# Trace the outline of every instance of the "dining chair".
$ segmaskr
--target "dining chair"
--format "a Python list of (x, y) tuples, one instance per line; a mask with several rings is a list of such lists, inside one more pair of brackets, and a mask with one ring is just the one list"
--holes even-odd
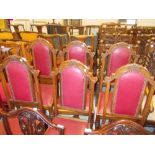
[(103, 53), (101, 55), (101, 65), (98, 75), (99, 73), (99, 88), (100, 92), (102, 88), (102, 83), (104, 79), (105, 76), (110, 76), (113, 72), (114, 74), (116, 70), (122, 66), (123, 66), (130, 63), (132, 59), (132, 56), (135, 57), (135, 60), (133, 61), (136, 61), (136, 57), (135, 53), (131, 46), (128, 44), (123, 42), (119, 42), (111, 46), (111, 48), (107, 51), (109, 52)]
[(57, 67), (56, 64), (56, 52), (50, 43), (46, 40), (42, 38), (38, 38), (33, 41), (32, 42), (27, 48), (27, 50), (30, 54), (32, 58), (32, 65), (33, 65), (35, 69), (40, 71), (39, 78), (41, 83), (52, 83), (52, 77), (51, 72)]
[(38, 75), (39, 75), (39, 71), (32, 68), (34, 67), (30, 66), (24, 58), (14, 55), (12, 55), (5, 59), (1, 66), (0, 67), (0, 73), (2, 85), (3, 91), (4, 89), (5, 98), (9, 108), (9, 110), (16, 108), (25, 107), (35, 107), (43, 111), (48, 110), (50, 114), (52, 113), (53, 103), (53, 89), (51, 86), (44, 84), (39, 84)]
[[(63, 62), (55, 73), (55, 78), (54, 82), (56, 89), (57, 96), (54, 100), (54, 118), (51, 120), (55, 123), (61, 124), (66, 127), (65, 128), (64, 134), (71, 135), (77, 135), (82, 134), (84, 133), (84, 129), (88, 127), (92, 127), (93, 121), (93, 114), (92, 112), (94, 108), (93, 102), (94, 96), (94, 85), (97, 80), (95, 77), (93, 77), (86, 66), (80, 62), (76, 60), (68, 60)], [(50, 134), (54, 132), (51, 128), (46, 134)], [(86, 117), (85, 119), (79, 117)], [(56, 84), (59, 83), (58, 85)]]
[[(145, 123), (151, 108), (151, 103), (155, 88), (155, 82), (153, 78), (147, 69), (137, 64), (129, 64), (124, 66), (123, 66), (110, 76), (105, 77), (104, 81), (105, 85), (105, 90), (101, 90), (99, 93), (99, 97), (98, 102), (96, 114), (96, 127), (100, 126), (101, 121), (101, 125), (107, 121), (123, 119), (129, 119), (139, 123), (142, 125), (146, 124)], [(111, 85), (113, 85), (113, 91), (111, 91)]]
[(77, 60), (89, 67), (90, 71), (94, 70), (93, 69), (94, 55), (95, 55), (94, 52), (90, 52), (85, 43), (84, 43), (80, 41), (73, 41), (69, 43), (65, 51), (64, 52), (65, 57), (66, 55), (67, 60), (71, 60), (72, 59)]

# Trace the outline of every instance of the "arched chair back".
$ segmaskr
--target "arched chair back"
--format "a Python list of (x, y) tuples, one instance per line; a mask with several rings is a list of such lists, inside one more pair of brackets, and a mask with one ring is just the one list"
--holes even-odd
[[(155, 87), (155, 83), (146, 68), (137, 64), (128, 64), (118, 69), (115, 74), (111, 74), (113, 75), (105, 78), (106, 85), (106, 89), (105, 92), (100, 92), (100, 95), (98, 103), (97, 113), (103, 115), (103, 118), (110, 118), (114, 119), (125, 118), (131, 119), (140, 123), (144, 125), (146, 119), (149, 113), (151, 106), (151, 102), (153, 95)], [(113, 88), (113, 92), (110, 91), (110, 88), (113, 81), (114, 86)], [(148, 92), (146, 94), (146, 90), (149, 88)]]
[(22, 106), (38, 107), (38, 108), (42, 109), (41, 102), (40, 92), (39, 89), (37, 75), (38, 77), (39, 72), (35, 70), (30, 66), (29, 65), (24, 58), (18, 56), (12, 55), (5, 59), (0, 68), (1, 74), (2, 85), (7, 99), (7, 103), (9, 104), (9, 108), (11, 109), (15, 106), (19, 107)]
[(93, 70), (94, 56), (94, 52), (90, 52), (85, 43), (82, 42), (77, 40), (78, 41), (73, 41), (69, 43), (66, 49), (67, 57), (68, 60), (74, 59), (79, 61), (84, 64), (88, 66), (91, 72)]
[[(80, 62), (76, 60), (67, 60), (69, 61), (64, 61), (59, 68), (57, 72), (57, 75), (60, 75), (60, 94), (58, 94), (59, 102), (60, 103), (55, 105), (55, 110), (64, 109), (71, 111), (77, 114), (77, 112), (81, 113), (82, 114), (91, 116), (93, 106), (94, 88), (95, 80), (92, 76), (88, 71), (88, 68)], [(54, 102), (57, 103), (58, 101)]]
[(36, 69), (40, 71), (40, 75), (47, 76), (51, 76), (51, 71), (55, 69), (56, 65), (56, 56), (55, 51), (50, 43), (46, 40), (42, 38), (38, 38), (32, 42), (28, 48), (28, 50), (32, 52), (32, 58), (33, 64), (35, 68)]
[(132, 56), (131, 45), (130, 47), (127, 43), (119, 42), (121, 43), (117, 43), (110, 48), (109, 51), (110, 55), (108, 65), (107, 75), (110, 76), (113, 72), (114, 74), (116, 70), (122, 66), (128, 64), (130, 62), (131, 54)]
[(134, 52), (131, 46), (129, 46), (129, 44), (122, 42), (118, 42), (120, 43), (117, 43), (111, 46), (111, 47), (107, 53), (103, 53), (102, 55), (100, 75), (100, 91), (101, 89), (101, 84), (103, 80), (104, 76), (104, 74), (110, 76), (113, 72), (114, 74), (116, 70), (121, 67), (129, 63), (130, 63), (131, 59), (131, 57), (134, 53)]
[(4, 134), (13, 135), (42, 135), (46, 134), (46, 130), (50, 129), (51, 128), (56, 130), (55, 134), (64, 134), (64, 126), (57, 124), (54, 123), (47, 118), (42, 112), (29, 108), (25, 107), (17, 110), (13, 110), (7, 113), (3, 111), (0, 111), (0, 115), (2, 118), (3, 124), (1, 121), (0, 124), (4, 129), (2, 130), (6, 131), (2, 133)]

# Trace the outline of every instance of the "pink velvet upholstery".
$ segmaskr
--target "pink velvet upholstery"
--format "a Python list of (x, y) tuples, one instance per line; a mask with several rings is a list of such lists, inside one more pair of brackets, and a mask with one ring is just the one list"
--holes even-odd
[(67, 107), (81, 109), (81, 110), (84, 109), (84, 104), (85, 82), (85, 77), (83, 73), (78, 68), (72, 67), (68, 67), (63, 70), (61, 74), (61, 103), (62, 105)]
[(79, 61), (83, 63), (84, 64), (86, 64), (86, 51), (81, 47), (77, 45), (74, 45), (70, 46), (70, 48), (68, 50), (69, 59), (74, 59)]
[(44, 84), (40, 84), (41, 95), (42, 97), (43, 105), (51, 106), (53, 102), (53, 86), (52, 85)]
[[(55, 117), (52, 121), (57, 124), (60, 124), (64, 126), (65, 128), (65, 133), (63, 134), (68, 135), (83, 135), (84, 133), (85, 128), (89, 127), (88, 126), (88, 122), (83, 121), (75, 119), (63, 118), (59, 117)], [(45, 134), (47, 135), (51, 135), (58, 134), (58, 130), (57, 132), (56, 130), (52, 128), (48, 128)]]
[(46, 75), (48, 76), (50, 75), (52, 63), (51, 60), (52, 54), (50, 57), (50, 52), (48, 47), (39, 42), (33, 47), (32, 51), (33, 49), (34, 64), (34, 65), (36, 68), (36, 69), (40, 70), (40, 74), (42, 75)]
[(145, 85), (145, 83), (143, 75), (139, 73), (135, 72), (128, 72), (121, 76), (118, 80), (118, 85), (116, 91), (117, 91), (115, 95), (116, 95), (116, 99), (114, 100), (113, 111), (115, 113), (120, 114), (133, 115), (131, 116), (136, 115), (137, 110), (139, 101), (140, 101), (141, 93), (143, 92), (143, 88)]
[[(97, 114), (103, 115), (101, 114), (103, 114), (103, 110), (105, 102), (105, 93), (103, 92), (99, 94), (100, 98), (99, 108), (98, 106), (97, 110)], [(111, 111), (112, 97), (112, 93), (110, 93), (109, 96), (108, 104), (107, 107), (106, 112), (110, 112)]]
[[(89, 111), (90, 103), (91, 96), (90, 91), (87, 91), (86, 100), (85, 111)], [(57, 104), (62, 104), (60, 102), (60, 98), (59, 97), (57, 101), (59, 103)]]
[(6, 67), (7, 75), (9, 81), (9, 85), (11, 93), (11, 97), (12, 96), (14, 100), (29, 101), (33, 101), (32, 90), (31, 91), (30, 79), (28, 70), (25, 65), (15, 61), (11, 61), (13, 62), (9, 62)]
[(116, 70), (122, 66), (128, 64), (130, 59), (131, 54), (130, 53), (130, 49), (124, 47), (121, 47), (117, 48), (113, 51), (112, 51), (109, 62), (108, 69), (108, 76), (112, 74), (110, 73), (115, 73)]

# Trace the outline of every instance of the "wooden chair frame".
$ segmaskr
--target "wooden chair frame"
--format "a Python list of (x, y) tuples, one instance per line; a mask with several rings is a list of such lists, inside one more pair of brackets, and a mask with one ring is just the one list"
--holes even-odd
[(78, 46), (82, 48), (86, 51), (86, 60), (87, 58), (86, 63), (88, 63), (89, 60), (90, 64), (85, 64), (88, 65), (86, 66), (90, 65), (90, 71), (93, 71), (94, 57), (95, 53), (94, 52), (90, 52), (85, 43), (82, 42), (77, 40), (78, 41), (73, 41), (68, 44), (66, 48), (67, 49), (63, 51), (62, 61), (61, 59), (62, 63), (63, 62), (65, 57), (67, 57), (67, 59), (69, 59), (69, 55), (68, 51), (70, 47), (76, 45), (74, 46)]
[(36, 28), (39, 34), (42, 34), (44, 32), (42, 31), (43, 27), (46, 27), (47, 29), (47, 25), (43, 24), (42, 25), (40, 24), (31, 24), (31, 28), (34, 33), (35, 31), (34, 30), (34, 26)]
[[(8, 104), (9, 109), (13, 109), (16, 105), (18, 107), (23, 106), (36, 107), (40, 109), (41, 111), (43, 108), (42, 103), (41, 92), (40, 94), (39, 83), (38, 78), (37, 78), (39, 74), (39, 71), (35, 70), (28, 64), (26, 60), (21, 57), (14, 55), (12, 55), (5, 59), (3, 63), (1, 64), (0, 69), (0, 73), (2, 84), (6, 98), (6, 100)], [(7, 78), (6, 80), (5, 69), (7, 64), (12, 61), (16, 61), (21, 63), (25, 65), (25, 66), (28, 70), (29, 74), (30, 83), (32, 94), (33, 102), (28, 102), (17, 100), (13, 100), (13, 99), (10, 94), (8, 89), (7, 82), (9, 82)], [(36, 89), (36, 90), (33, 89), (37, 88)], [(34, 100), (38, 99), (37, 100), (37, 101)]]
[[(106, 77), (104, 81), (105, 85), (106, 83), (105, 97), (103, 109), (103, 114), (101, 115), (97, 114), (96, 118), (96, 122), (98, 122), (101, 117), (103, 121), (107, 118), (114, 120), (123, 119), (130, 119), (139, 123), (143, 126), (145, 122), (150, 111), (152, 98), (155, 90), (155, 83), (152, 76), (150, 76), (150, 74), (147, 70), (146, 68), (137, 64), (129, 64), (120, 68), (114, 73), (109, 77)], [(114, 84), (113, 98), (114, 99), (116, 95), (117, 86), (117, 82), (120, 76), (131, 71), (135, 71), (142, 74), (144, 76), (145, 82), (145, 86), (142, 91), (141, 94), (140, 100), (138, 104), (138, 107), (137, 112), (135, 116), (124, 115), (118, 114), (114, 114), (110, 108), (110, 112), (107, 112), (108, 101), (110, 92), (110, 88), (113, 82)], [(143, 108), (142, 109), (142, 104), (144, 95), (146, 95), (146, 100)], [(99, 96), (97, 109), (100, 105), (100, 96)], [(114, 100), (113, 99), (112, 104), (111, 108), (112, 108), (114, 104)], [(146, 94), (146, 89), (149, 88), (147, 93)]]
[(28, 108), (21, 108), (23, 109), (14, 110), (7, 113), (2, 111), (0, 112), (0, 116), (1, 116), (3, 120), (3, 124), (6, 132), (6, 134), (11, 135), (14, 133), (11, 130), (10, 125), (8, 119), (15, 118), (19, 121), (19, 125), (22, 133), (25, 135), (41, 135), (45, 133), (47, 127), (54, 128), (59, 131), (59, 134), (64, 134), (64, 126), (57, 124), (54, 123), (47, 118), (42, 112), (33, 110), (34, 109)]
[(51, 65), (50, 68), (51, 66), (51, 71), (50, 76), (43, 75), (39, 75), (39, 79), (41, 83), (47, 83), (47, 84), (52, 82), (52, 70), (55, 70), (56, 66), (57, 68), (56, 61), (56, 51), (49, 42), (45, 39), (41, 38), (38, 38), (32, 42), (28, 47), (27, 50), (30, 54), (32, 57), (32, 63), (35, 68), (36, 68), (34, 60), (34, 55), (32, 49), (36, 44), (37, 43), (39, 42), (48, 47), (49, 51), (50, 51), (49, 56), (51, 61)]
[[(60, 35), (58, 34), (44, 34), (37, 36), (43, 38), (47, 40), (53, 45), (54, 49), (56, 49), (56, 51), (62, 50), (63, 49), (62, 42), (60, 38)], [(60, 42), (59, 46), (61, 47), (57, 48), (55, 46), (53, 40), (56, 36), (57, 37), (59, 38), (59, 44)]]
[(18, 33), (20, 32), (19, 29), (20, 25), (22, 27), (25, 32), (25, 29), (23, 24), (22, 24), (12, 24), (8, 25), (10, 26), (10, 31), (12, 26), (17, 34)]
[[(2, 41), (9, 40), (13, 40), (14, 38), (13, 33), (9, 31), (4, 31), (0, 32), (0, 40), (4, 40)], [(9, 37), (1, 38), (1, 34), (4, 35), (5, 34), (9, 35)]]
[(144, 127), (137, 123), (130, 120), (118, 120), (120, 121), (113, 122), (109, 124), (105, 125), (100, 129), (97, 130), (85, 129), (85, 135), (152, 135), (152, 133), (144, 129)]
[(108, 68), (110, 64), (109, 65), (110, 61), (107, 63), (109, 64), (106, 64), (106, 61), (106, 60), (109, 55), (109, 61), (110, 59), (110, 57), (113, 51), (118, 48), (121, 47), (129, 48), (131, 52), (131, 56), (129, 62), (129, 63), (131, 62), (131, 58), (134, 57), (135, 57), (134, 62), (138, 61), (137, 60), (136, 57), (137, 59), (135, 52), (129, 44), (122, 42), (118, 42), (120, 43), (117, 43), (111, 46), (107, 53), (102, 53), (101, 56), (101, 67), (99, 73), (99, 89), (101, 92), (103, 80), (106, 75), (106, 68), (105, 70), (106, 65), (107, 65)]
[[(94, 48), (95, 44), (94, 46), (95, 43), (95, 39), (94, 35), (76, 35), (78, 36), (74, 35), (71, 35), (70, 37), (70, 41), (77, 41), (75, 40), (79, 41), (78, 40), (85, 43), (88, 49), (90, 49), (91, 52), (95, 52), (94, 51), (95, 46)], [(87, 45), (85, 42), (86, 38), (87, 39), (90, 38), (92, 39), (92, 44), (91, 45)]]
[[(38, 32), (26, 31), (21, 31), (19, 32), (21, 39), (22, 37), (22, 41), (32, 41), (36, 39), (37, 37), (38, 39), (39, 33)], [(31, 40), (30, 38), (30, 40), (28, 39), (29, 40), (25, 39), (27, 40), (23, 39), (23, 38), (21, 34), (36, 34), (36, 38)]]
[[(61, 78), (60, 74), (61, 74), (63, 70), (64, 69), (68, 67), (76, 67), (82, 71), (85, 76), (86, 80), (85, 87), (85, 94), (84, 106), (87, 104), (85, 103), (86, 99), (87, 85), (89, 85), (90, 93), (91, 93), (90, 97), (91, 96), (90, 100), (89, 111), (83, 110), (78, 110), (74, 108), (70, 108), (66, 107), (63, 106), (58, 104), (58, 98), (59, 98), (57, 93), (58, 91), (54, 92), (56, 93), (54, 100), (54, 102), (55, 116), (59, 114), (69, 114), (77, 116), (79, 115), (83, 115), (88, 116), (88, 122), (92, 123), (92, 118), (93, 120), (92, 114), (93, 106), (94, 90), (94, 86), (97, 80), (97, 78), (95, 77), (93, 77), (92, 73), (90, 73), (88, 69), (85, 65), (80, 62), (76, 60), (66, 60), (68, 61), (64, 61), (60, 66), (54, 73), (55, 75), (54, 82), (55, 86), (55, 90), (58, 90), (58, 86), (57, 83), (60, 75), (60, 79)], [(60, 82), (60, 89), (61, 90), (62, 87)], [(60, 96), (62, 95), (60, 91)]]

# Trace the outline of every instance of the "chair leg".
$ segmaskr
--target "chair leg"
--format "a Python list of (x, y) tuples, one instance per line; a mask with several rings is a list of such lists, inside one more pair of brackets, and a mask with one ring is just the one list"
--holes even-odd
[(99, 129), (100, 127), (100, 116), (97, 115), (96, 117), (95, 124), (95, 129)]
[(49, 109), (48, 107), (49, 115), (50, 120), (51, 119), (53, 115), (53, 111), (51, 107)]
[(102, 123), (100, 124), (105, 124), (106, 123), (106, 119), (102, 118)]
[(73, 118), (79, 118), (79, 115), (73, 115)]
[(93, 128), (94, 120), (94, 114), (92, 114), (90, 122), (90, 128), (92, 129)]

